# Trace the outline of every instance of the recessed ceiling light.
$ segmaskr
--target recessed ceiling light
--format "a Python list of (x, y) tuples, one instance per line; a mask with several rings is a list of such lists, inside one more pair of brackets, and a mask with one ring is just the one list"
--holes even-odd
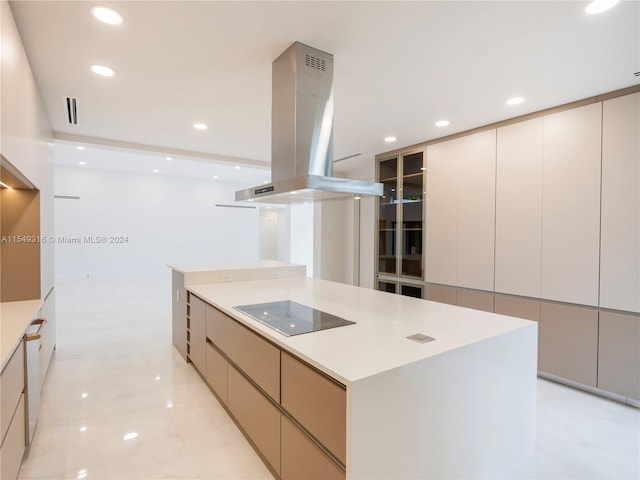
[(506, 102), (507, 105), (517, 105), (521, 104), (526, 100), (522, 97), (515, 97), (508, 99)]
[(263, 184), (267, 184), (270, 182), (267, 181), (263, 181)]
[(196, 123), (192, 126), (197, 130), (205, 130), (208, 128), (206, 124), (202, 123)]
[(171, 161), (172, 159), (172, 157), (167, 156), (166, 159), (167, 161)]
[(588, 4), (585, 8), (585, 12), (588, 14), (596, 14), (601, 13), (610, 9), (614, 7), (620, 0), (594, 0)]
[(88, 429), (87, 428), (86, 426), (82, 426), (80, 429), (80, 432), (84, 432)]
[(106, 7), (100, 6), (95, 6), (90, 9), (95, 18), (106, 24), (115, 25), (121, 24), (123, 19), (121, 15), (116, 11)]
[(155, 173), (159, 173), (159, 170), (158, 169), (154, 169), (153, 172)]
[(130, 440), (135, 438), (139, 435), (138, 434), (137, 432), (132, 432), (125, 434), (123, 437), (124, 440)]
[(295, 195), (299, 192), (295, 191), (290, 192), (291, 195)]
[(447, 120), (438, 120), (440, 121), (436, 121), (435, 124), (436, 127), (444, 127), (449, 125), (451, 123)]
[(214, 175), (213, 177), (214, 179), (218, 179), (220, 177), (218, 175)]
[(79, 165), (86, 165), (86, 162), (82, 161), (79, 161)]
[(242, 168), (241, 167), (237, 165), (233, 168), (238, 169)]
[(115, 75), (115, 74), (114, 70), (109, 67), (102, 65), (91, 65), (91, 70), (95, 73), (99, 75), (107, 77), (111, 77)]
[(77, 146), (76, 148), (79, 150), (85, 150), (85, 147), (83, 146)]
[(396, 137), (392, 136), (387, 136), (389, 137), (385, 137), (384, 140), (385, 142), (390, 143), (394, 142), (398, 139)]

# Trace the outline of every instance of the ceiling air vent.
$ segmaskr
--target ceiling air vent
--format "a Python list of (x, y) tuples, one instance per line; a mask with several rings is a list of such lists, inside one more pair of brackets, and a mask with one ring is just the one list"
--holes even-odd
[(77, 125), (78, 121), (77, 116), (77, 99), (70, 97), (65, 97), (65, 105), (67, 116), (67, 123), (71, 125)]
[(326, 71), (326, 64), (325, 60), (323, 60), (308, 54), (305, 54), (305, 65), (310, 67), (316, 69), (323, 71)]

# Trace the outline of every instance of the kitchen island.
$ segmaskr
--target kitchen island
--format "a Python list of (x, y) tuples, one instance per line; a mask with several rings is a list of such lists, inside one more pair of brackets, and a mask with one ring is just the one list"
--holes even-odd
[[(282, 477), (385, 479), (400, 478), (498, 478), (508, 474), (534, 453), (535, 435), (537, 326), (534, 322), (305, 277), (224, 283), (187, 285), (191, 330), (200, 322), (207, 354), (195, 366), (275, 475)], [(236, 310), (237, 306), (288, 300), (355, 322), (356, 324), (288, 337)], [(419, 333), (436, 339), (424, 344), (406, 338)]]

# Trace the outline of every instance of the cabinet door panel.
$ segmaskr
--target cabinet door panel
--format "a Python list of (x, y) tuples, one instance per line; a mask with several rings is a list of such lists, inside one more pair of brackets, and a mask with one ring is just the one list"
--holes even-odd
[(228, 361), (209, 343), (206, 344), (206, 380), (225, 405), (228, 403), (227, 396), (227, 373)]
[(296, 480), (300, 479), (313, 480), (340, 480), (345, 478), (345, 472), (289, 420), (286, 416), (282, 415), (281, 420), (281, 428), (282, 436), (281, 440), (282, 452), (281, 479), (286, 480)]
[(425, 287), (425, 298), (428, 300), (453, 305), (457, 305), (457, 287), (451, 287), (447, 286), (432, 284), (426, 284)]
[(236, 321), (232, 321), (228, 324), (229, 330), (228, 357), (271, 397), (278, 403), (280, 399), (280, 350)]
[(540, 277), (542, 218), (542, 176), (543, 154), (543, 118), (538, 118), (499, 128), (497, 132), (496, 212), (496, 229), (495, 292), (534, 297), (540, 297)]
[(225, 353), (229, 355), (229, 340), (230, 324), (235, 321), (215, 308), (207, 304), (206, 317), (206, 337)]
[(190, 358), (193, 364), (204, 377), (206, 375), (206, 303), (194, 295), (191, 295), (190, 306)]
[(496, 294), (494, 298), (494, 312), (498, 314), (506, 315), (538, 322), (540, 319), (540, 301), (538, 300), (529, 299)]
[(541, 319), (539, 325), (539, 370), (590, 386), (596, 387), (598, 352), (598, 310), (554, 303), (542, 302), (541, 307)]
[(489, 312), (494, 312), (494, 304), (493, 293), (473, 290), (461, 289), (459, 288), (457, 292), (457, 305), (462, 307), (474, 309)]
[(47, 298), (40, 311), (39, 316), (45, 320), (44, 324), (41, 329), (41, 334), (42, 342), (40, 362), (41, 386), (43, 386), (56, 344), (56, 332), (55, 309), (55, 289), (52, 288)]
[(598, 371), (598, 388), (640, 401), (640, 316), (622, 314), (610, 312), (600, 312), (599, 330)]
[(494, 291), (495, 194), (496, 136), (496, 129), (463, 137), (457, 140), (459, 144), (458, 217), (457, 240), (457, 286), (461, 287)]
[(598, 304), (600, 215), (601, 131), (602, 104), (598, 103), (550, 115), (544, 117), (543, 201), (541, 294), (542, 298), (571, 303), (596, 306)]
[(231, 364), (228, 369), (228, 407), (231, 412), (255, 445), (276, 472), (280, 473), (280, 412), (240, 373)]
[(17, 478), (25, 450), (26, 435), (25, 420), (25, 396), (23, 393), (19, 399), (18, 406), (15, 412), (15, 415), (2, 445), (1, 458), (2, 458), (0, 472), (2, 480), (12, 480)]
[(0, 379), (0, 408), (1, 414), (0, 419), (1, 431), (0, 442), (5, 436), (19, 400), (25, 388), (25, 365), (24, 342), (21, 342), (2, 372)]
[(305, 364), (282, 352), (282, 406), (342, 462), (346, 464), (346, 392), (344, 388), (324, 376)]
[(627, 311), (640, 312), (640, 229), (640, 133), (640, 92), (603, 102), (602, 186), (601, 267), (600, 306)]
[(427, 282), (456, 286), (456, 274), (458, 226), (457, 222), (458, 206), (458, 143), (453, 140), (427, 146), (426, 226), (425, 277)]
[(184, 287), (184, 274), (178, 272), (174, 270), (172, 273), (172, 343), (180, 355), (186, 359), (187, 353), (187, 332), (186, 309), (186, 291)]

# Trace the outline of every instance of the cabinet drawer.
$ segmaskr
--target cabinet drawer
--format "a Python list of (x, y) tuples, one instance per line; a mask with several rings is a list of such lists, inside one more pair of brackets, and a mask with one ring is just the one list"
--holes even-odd
[(7, 364), (2, 372), (0, 379), (0, 411), (1, 439), (4, 439), (21, 396), (25, 388), (25, 372), (24, 341), (21, 341), (18, 347)]
[(596, 387), (598, 352), (598, 310), (570, 305), (541, 302), (541, 317), (539, 325), (539, 370), (590, 386)]
[(496, 294), (495, 297), (495, 305), (494, 309), (495, 313), (529, 320), (538, 322), (540, 319), (540, 301), (532, 299), (519, 297)]
[(206, 379), (211, 387), (221, 399), (226, 406), (227, 403), (227, 371), (228, 361), (209, 343), (206, 344)]
[(288, 354), (282, 352), (281, 366), (282, 384), (281, 394), (282, 398), (281, 405), (306, 429), (344, 464), (346, 464), (346, 392), (345, 388)]
[(206, 332), (207, 338), (217, 346), (221, 350), (228, 355), (229, 345), (229, 324), (235, 321), (215, 308), (207, 304), (206, 319)]
[(0, 454), (2, 459), (0, 473), (2, 480), (12, 480), (17, 478), (23, 456), (25, 449), (26, 432), (25, 421), (25, 397), (23, 393), (19, 398), (18, 407), (8, 429), (7, 434), (2, 445)]
[(206, 375), (206, 303), (194, 295), (191, 295), (190, 304), (190, 358), (193, 364), (202, 375)]
[(295, 480), (299, 479), (314, 480), (345, 479), (345, 472), (286, 417), (281, 415), (281, 480)]
[(598, 360), (598, 388), (640, 401), (640, 316), (610, 312), (601, 311), (599, 315)]
[(457, 291), (457, 305), (462, 307), (494, 313), (494, 295), (490, 292), (474, 290), (464, 289), (459, 288)]
[(280, 411), (240, 373), (233, 366), (229, 365), (228, 370), (228, 408), (250, 438), (255, 446), (276, 472), (280, 473)]
[(231, 320), (228, 324), (228, 344), (225, 352), (232, 361), (272, 398), (278, 403), (280, 399), (280, 350), (236, 321)]

